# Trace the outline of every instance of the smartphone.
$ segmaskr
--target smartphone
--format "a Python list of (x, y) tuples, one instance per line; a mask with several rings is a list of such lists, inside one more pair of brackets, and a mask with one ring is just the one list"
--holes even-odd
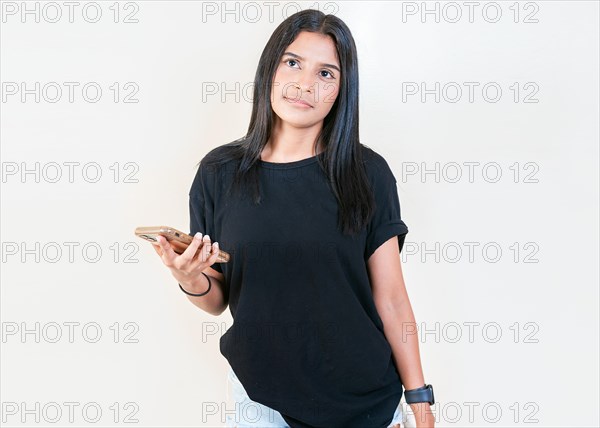
[[(193, 237), (172, 227), (162, 226), (150, 226), (148, 227), (137, 227), (134, 233), (141, 238), (151, 242), (157, 242), (156, 235), (163, 235), (171, 245), (174, 251), (178, 254), (182, 254), (192, 242)], [(230, 255), (226, 252), (220, 249), (219, 250), (219, 254), (217, 260), (218, 263), (227, 263), (230, 259)]]

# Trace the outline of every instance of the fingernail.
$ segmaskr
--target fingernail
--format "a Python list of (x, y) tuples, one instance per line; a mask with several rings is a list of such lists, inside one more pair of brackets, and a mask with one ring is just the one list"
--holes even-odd
[(200, 239), (201, 235), (201, 234), (200, 232), (196, 232), (196, 235), (195, 233), (194, 238)]
[(210, 236), (207, 234), (208, 235), (204, 235), (204, 238), (208, 239), (209, 240), (210, 240)]

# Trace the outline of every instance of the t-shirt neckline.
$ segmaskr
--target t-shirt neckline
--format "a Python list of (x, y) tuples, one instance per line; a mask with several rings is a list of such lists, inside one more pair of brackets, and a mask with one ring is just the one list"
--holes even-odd
[(289, 162), (278, 163), (265, 161), (259, 158), (259, 165), (265, 168), (276, 169), (286, 169), (300, 167), (308, 165), (317, 162), (318, 158), (323, 152), (321, 154), (317, 155), (307, 158), (295, 161)]

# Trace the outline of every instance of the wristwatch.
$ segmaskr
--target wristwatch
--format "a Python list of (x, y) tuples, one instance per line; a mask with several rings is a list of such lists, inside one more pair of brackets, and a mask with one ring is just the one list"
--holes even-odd
[(405, 392), (406, 403), (409, 404), (423, 402), (428, 402), (431, 406), (435, 403), (434, 399), (433, 388), (431, 384), (426, 384), (423, 386), (415, 389), (407, 390)]

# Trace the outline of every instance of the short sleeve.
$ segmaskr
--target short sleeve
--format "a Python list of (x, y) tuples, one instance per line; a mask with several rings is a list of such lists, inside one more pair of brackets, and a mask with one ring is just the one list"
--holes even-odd
[(367, 228), (367, 235), (365, 251), (365, 260), (366, 262), (379, 246), (380, 246), (393, 236), (398, 236), (399, 251), (401, 252), (404, 244), (405, 237), (408, 232), (408, 227), (402, 219), (400, 204), (397, 188), (397, 182), (391, 170), (384, 160), (380, 167), (373, 184), (373, 193), (375, 201), (375, 212)]
[[(206, 168), (201, 162), (189, 192), (190, 235), (193, 236), (199, 231), (203, 234), (208, 234), (213, 242), (215, 236), (213, 199), (211, 196), (211, 189), (207, 182), (205, 170)], [(210, 267), (221, 273), (222, 273), (221, 263), (215, 263)]]

